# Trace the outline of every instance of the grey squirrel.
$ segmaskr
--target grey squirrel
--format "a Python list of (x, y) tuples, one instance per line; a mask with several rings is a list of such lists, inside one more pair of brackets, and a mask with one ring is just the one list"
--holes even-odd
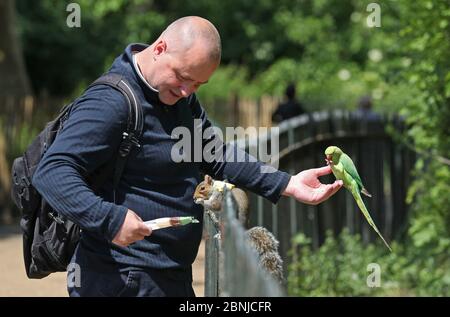
[[(237, 217), (243, 226), (247, 229), (249, 220), (249, 206), (247, 194), (241, 189), (230, 183), (215, 180), (208, 175), (205, 175), (204, 180), (197, 185), (193, 197), (195, 203), (203, 205), (207, 211), (221, 212), (223, 203), (223, 196), (224, 186), (231, 190), (232, 195), (236, 200), (238, 212)], [(279, 243), (273, 235), (265, 227), (257, 226), (246, 231), (246, 236), (250, 245), (259, 255), (259, 263), (263, 269), (270, 273), (279, 283), (283, 283), (283, 275), (282, 260), (278, 252), (278, 247)], [(213, 222), (217, 222), (217, 219), (213, 219)]]
[(238, 213), (237, 217), (246, 228), (249, 220), (249, 206), (247, 194), (241, 189), (236, 187), (232, 184), (226, 182), (214, 180), (209, 175), (205, 175), (204, 180), (197, 185), (193, 197), (195, 203), (203, 205), (207, 210), (211, 210), (215, 212), (218, 212), (222, 210), (223, 195), (223, 191), (225, 187), (231, 190), (231, 195), (235, 198), (237, 205)]

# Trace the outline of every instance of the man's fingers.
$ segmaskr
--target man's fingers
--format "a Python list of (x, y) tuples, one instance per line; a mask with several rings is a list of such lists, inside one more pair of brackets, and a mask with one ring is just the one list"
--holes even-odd
[(116, 240), (113, 240), (112, 242), (117, 245), (123, 247), (129, 246), (128, 245), (127, 243)]
[(139, 234), (137, 235), (135, 235), (131, 244), (136, 242), (139, 241), (144, 240), (146, 236)]
[(343, 183), (341, 180), (338, 180), (333, 183), (334, 184), (330, 184), (322, 185), (322, 190), (318, 198), (318, 201), (315, 203), (321, 203), (326, 200), (332, 196), (342, 187)]
[(326, 193), (326, 199), (327, 199), (336, 193), (343, 185), (343, 181), (341, 180), (337, 180), (332, 184), (325, 185), (328, 187)]
[(323, 166), (325, 167), (315, 168), (314, 171), (315, 172), (317, 176), (322, 176), (327, 175), (331, 173), (332, 173), (331, 167), (329, 166)]
[(151, 228), (150, 228), (142, 222), (139, 227), (139, 233), (140, 235), (147, 236), (151, 235), (152, 231)]
[(343, 185), (343, 181), (341, 180), (337, 180), (332, 184), (331, 184), (333, 187), (338, 189), (342, 187)]

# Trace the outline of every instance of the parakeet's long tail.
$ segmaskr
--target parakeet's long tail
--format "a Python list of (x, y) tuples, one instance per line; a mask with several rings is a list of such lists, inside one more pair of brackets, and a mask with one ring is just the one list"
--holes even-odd
[(370, 225), (372, 226), (375, 231), (383, 241), (387, 247), (392, 253), (392, 250), (388, 243), (385, 240), (379, 231), (368, 211), (361, 197), (360, 193), (356, 189), (352, 189), (351, 192), (359, 207), (362, 212)]

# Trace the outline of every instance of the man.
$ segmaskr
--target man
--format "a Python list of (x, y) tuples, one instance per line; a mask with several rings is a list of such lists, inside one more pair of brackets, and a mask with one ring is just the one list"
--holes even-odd
[(195, 187), (200, 180), (200, 170), (219, 179), (225, 179), (253, 191), (276, 203), (282, 194), (292, 196), (305, 203), (317, 204), (334, 194), (343, 185), (337, 182), (329, 185), (320, 184), (317, 177), (331, 172), (329, 167), (305, 171), (294, 176), (279, 171), (269, 174), (261, 174), (260, 168), (263, 164), (259, 162), (244, 163), (234, 162), (173, 162), (170, 153), (176, 141), (171, 136), (171, 131), (180, 124), (177, 115), (178, 107), (190, 107), (193, 117), (201, 119), (204, 130), (211, 125), (194, 94), (198, 87), (207, 82), (219, 64), (221, 51), (219, 34), (211, 22), (199, 17), (184, 17), (172, 23), (152, 45), (131, 44), (113, 63), (110, 72), (122, 74), (136, 94), (144, 112), (144, 130), (140, 141), (141, 147), (130, 154), (117, 190), (113, 193), (111, 181), (106, 183), (97, 197), (88, 186), (81, 175), (88, 175), (115, 156), (127, 118), (127, 109), (123, 95), (107, 86), (95, 86), (87, 90), (78, 100), (62, 130), (43, 158), (33, 178), (33, 184), (52, 207), (82, 227), (82, 237), (72, 259), (80, 268), (81, 285), (68, 286), (70, 296), (193, 296), (191, 265), (196, 257), (202, 233), (202, 226), (194, 224), (152, 232), (142, 221), (169, 216), (193, 216), (202, 221), (202, 207), (195, 204), (192, 198)]
[(300, 102), (296, 98), (296, 89), (295, 85), (291, 83), (287, 87), (285, 91), (285, 95), (287, 99), (286, 102), (279, 104), (277, 108), (272, 115), (272, 121), (275, 123), (279, 123), (283, 121), (305, 113), (305, 112)]

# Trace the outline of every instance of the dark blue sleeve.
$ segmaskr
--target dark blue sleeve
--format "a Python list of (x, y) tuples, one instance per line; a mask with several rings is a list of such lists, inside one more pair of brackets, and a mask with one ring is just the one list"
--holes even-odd
[[(236, 146), (228, 144), (224, 144), (217, 136), (207, 139), (203, 139), (203, 149), (211, 142), (217, 142), (216, 149), (222, 147), (221, 152), (224, 157), (220, 160), (215, 160), (208, 162), (203, 159), (201, 166), (202, 171), (210, 175), (216, 179), (222, 180), (226, 179), (237, 186), (245, 188), (268, 199), (273, 203), (277, 203), (288, 184), (291, 176), (288, 173), (272, 169), (274, 171), (270, 173), (261, 172), (268, 166), (266, 164), (258, 160)], [(189, 99), (189, 103), (193, 112), (194, 118), (201, 120), (202, 131), (213, 126), (208, 119), (205, 111), (201, 106), (194, 93)], [(239, 161), (235, 159), (229, 159), (229, 155), (233, 155), (233, 158), (240, 158)]]
[(124, 96), (118, 91), (110, 87), (102, 85), (92, 87), (77, 100), (63, 128), (58, 134), (54, 142), (49, 148), (43, 157), (33, 177), (33, 185), (49, 204), (58, 212), (80, 226), (83, 230), (97, 232), (111, 241), (119, 230), (126, 216), (127, 208), (105, 201), (90, 189), (82, 175), (88, 175), (106, 162), (116, 157), (122, 133), (126, 127), (126, 123), (128, 116), (128, 107)]

